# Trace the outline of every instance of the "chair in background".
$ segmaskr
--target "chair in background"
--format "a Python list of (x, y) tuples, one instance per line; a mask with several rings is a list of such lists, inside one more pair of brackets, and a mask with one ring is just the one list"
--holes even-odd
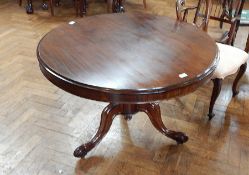
[[(85, 0), (72, 0), (74, 1), (74, 5), (76, 12), (76, 16), (79, 16), (79, 14), (82, 18), (83, 16), (86, 12), (87, 1)], [(57, 7), (61, 5), (60, 0), (55, 0), (55, 4)]]
[(228, 24), (231, 26), (229, 31), (225, 32), (220, 39), (219, 42), (226, 44), (233, 45), (236, 35), (237, 32), (240, 25), (240, 18), (243, 8), (245, 1), (246, 0), (213, 0), (213, 4), (211, 8), (210, 18), (211, 20), (215, 20), (220, 22), (220, 28), (222, 28), (224, 23)]
[[(125, 0), (106, 0), (104, 1), (108, 3), (108, 10), (108, 12), (110, 8), (109, 7), (110, 7), (112, 8), (112, 12), (115, 13), (125, 12), (125, 10), (123, 4)], [(146, 10), (147, 6), (146, 0), (143, 0), (143, 5)]]
[[(78, 16), (79, 15), (79, 11), (80, 11), (80, 15), (80, 16), (84, 16), (82, 15), (81, 14), (85, 13), (84, 9), (86, 8), (86, 0), (74, 0), (74, 4), (76, 12), (76, 16)], [(60, 0), (48, 0), (47, 1), (49, 1), (49, 5), (51, 12), (51, 16), (54, 16), (54, 8), (53, 4), (55, 3), (56, 6), (60, 6)], [(27, 2), (26, 11), (28, 14), (32, 14), (33, 13), (33, 9), (32, 0), (28, 0)], [(49, 9), (48, 8), (48, 5), (47, 5), (46, 0), (45, 0), (43, 0), (42, 8), (45, 10)], [(23, 5), (22, 4), (22, 0), (19, 0), (19, 6)]]
[[(26, 12), (29, 14), (32, 14), (33, 13), (33, 9), (32, 0), (27, 0)], [(51, 15), (54, 16), (54, 15), (53, 0), (49, 0), (49, 4), (51, 12)], [(44, 10), (48, 9), (48, 7), (46, 3), (44, 2), (47, 0), (43, 0), (43, 4), (42, 5), (43, 9), (46, 9)], [(22, 0), (19, 0), (19, 6), (23, 5), (22, 4)]]
[(201, 11), (197, 11), (198, 6), (186, 6), (185, 4), (185, 0), (176, 0), (176, 11), (177, 19), (182, 22), (188, 22), (188, 16), (190, 11), (192, 10), (196, 10), (196, 12), (194, 16), (193, 23), (196, 27), (200, 28), (205, 31), (207, 31), (210, 14), (210, 10), (211, 6), (212, 5), (211, 0), (199, 0), (203, 3), (198, 3), (199, 6), (202, 6), (202, 8), (198, 8), (203, 10)]
[[(232, 86), (233, 97), (238, 94), (237, 85), (239, 81), (245, 72), (247, 67), (248, 54), (244, 51), (235, 47), (228, 45), (233, 41), (236, 30), (236, 24), (240, 24), (236, 21), (240, 18), (234, 18), (234, 24), (232, 24), (228, 35), (226, 40), (228, 44), (216, 43), (219, 50), (219, 55), (220, 59), (217, 67), (212, 78), (214, 84), (211, 98), (210, 102), (209, 111), (208, 115), (210, 120), (214, 117), (213, 108), (216, 100), (220, 93), (221, 89), (222, 82), (224, 78), (237, 72), (238, 72)], [(195, 10), (195, 16), (194, 14), (193, 24), (205, 31), (208, 29), (209, 19), (212, 19), (210, 14), (213, 8), (213, 4), (212, 4), (211, 0), (199, 0), (198, 5), (194, 7), (185, 7), (185, 0), (176, 0), (176, 11), (177, 19), (183, 22), (187, 22), (188, 15), (190, 10)], [(248, 53), (248, 48), (245, 49)], [(225, 22), (225, 20), (222, 21)], [(247, 45), (248, 47), (248, 42)]]
[[(244, 4), (245, 0), (213, 0), (210, 6), (209, 12), (209, 16), (210, 20), (216, 21), (219, 22), (219, 25), (221, 29), (223, 28), (224, 24), (224, 23), (228, 25), (228, 31), (226, 31), (220, 36), (216, 38), (216, 41), (222, 43), (226, 44), (233, 45), (236, 34), (240, 25), (240, 17)], [(199, 0), (197, 6), (191, 8), (196, 10), (194, 22), (194, 24), (197, 17), (201, 17), (200, 14), (202, 14), (206, 7), (205, 6), (205, 1), (201, 0)]]

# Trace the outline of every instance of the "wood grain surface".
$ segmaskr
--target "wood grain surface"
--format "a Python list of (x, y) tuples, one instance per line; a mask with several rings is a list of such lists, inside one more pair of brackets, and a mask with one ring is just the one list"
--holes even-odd
[[(143, 113), (137, 113), (129, 122), (118, 116), (113, 122), (112, 126), (105, 138), (84, 160), (75, 159), (72, 155), (72, 151), (81, 143), (88, 140), (97, 130), (96, 126), (100, 123), (100, 113), (107, 104), (100, 102), (83, 99), (64, 91), (50, 83), (41, 73), (36, 55), (37, 44), (44, 35), (52, 29), (72, 20), (76, 20), (72, 1), (63, 0), (61, 7), (55, 7), (55, 17), (51, 17), (50, 11), (45, 11), (39, 8), (42, 1), (34, 0), (35, 13), (31, 15), (26, 14), (24, 6), (20, 7), (15, 0), (0, 0), (0, 92), (0, 174), (7, 175), (101, 175), (122, 174), (145, 175), (225, 175), (248, 175), (249, 171), (249, 79), (249, 69), (240, 83), (240, 93), (236, 98), (232, 98), (232, 82), (236, 76), (231, 76), (224, 80), (222, 90), (215, 107), (216, 117), (209, 123), (206, 115), (213, 86), (212, 81), (199, 88), (195, 92), (179, 98), (174, 98), (160, 102), (161, 111), (163, 122), (170, 123), (172, 129), (182, 128), (190, 138), (188, 142), (180, 147), (176, 145), (174, 141), (167, 139), (154, 129), (147, 116)], [(145, 11), (141, 0), (126, 0), (126, 12), (144, 12), (153, 14), (170, 16), (175, 19), (175, 0), (147, 0), (147, 7)], [(88, 16), (107, 13), (105, 1), (100, 0), (89, 0)], [(244, 50), (248, 33), (248, 27), (240, 27), (236, 37), (235, 46)], [(209, 28), (213, 27), (218, 34), (219, 30), (219, 24), (210, 23)], [(189, 0), (187, 4), (196, 5), (196, 0)], [(213, 37), (217, 35), (210, 30), (209, 34)], [(248, 1), (245, 9), (249, 9)]]
[[(193, 91), (211, 75), (217, 63), (217, 48), (215, 43), (208, 35), (189, 24), (179, 23), (175, 20), (167, 17), (136, 13), (134, 14), (122, 14), (100, 15), (78, 20), (73, 25), (67, 24), (62, 25), (47, 34), (40, 42), (37, 49), (37, 53), (41, 68), (48, 78), (58, 86), (74, 94), (87, 98), (103, 101), (110, 101), (114, 100), (123, 101), (153, 101), (169, 97), (168, 92), (185, 87), (200, 83), (198, 86), (189, 88), (183, 94)], [(130, 95), (136, 95), (151, 94), (148, 100), (129, 97), (112, 96), (113, 94)], [(182, 92), (173, 92), (170, 97), (180, 95)], [(184, 73), (188, 75), (182, 79), (178, 76)], [(88, 97), (89, 93), (95, 94), (95, 97)], [(82, 90), (92, 90), (86, 94)], [(63, 86), (63, 82), (68, 87)]]

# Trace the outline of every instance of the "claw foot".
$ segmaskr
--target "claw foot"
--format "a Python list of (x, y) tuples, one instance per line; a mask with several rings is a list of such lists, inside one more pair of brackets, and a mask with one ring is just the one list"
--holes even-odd
[(188, 135), (187, 137), (184, 133), (180, 132), (176, 132), (172, 134), (171, 137), (171, 138), (177, 142), (177, 144), (182, 144), (188, 141)]
[(74, 154), (74, 156), (80, 158), (84, 158), (88, 152), (86, 149), (85, 145), (81, 145), (83, 146), (79, 146), (79, 147), (75, 149)]

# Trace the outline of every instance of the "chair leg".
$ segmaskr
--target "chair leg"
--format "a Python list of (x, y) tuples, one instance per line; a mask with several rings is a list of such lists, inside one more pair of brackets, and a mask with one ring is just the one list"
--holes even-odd
[(19, 6), (23, 5), (22, 4), (22, 0), (19, 0)]
[(42, 5), (42, 9), (44, 10), (48, 10), (48, 3), (46, 1), (48, 0), (43, 0)]
[(246, 52), (249, 53), (249, 32), (248, 35), (245, 49)]
[(107, 4), (107, 11), (108, 13), (112, 13), (113, 8), (112, 10), (113, 3), (113, 0), (106, 0)]
[(87, 1), (85, 0), (79, 0), (78, 8), (79, 8), (80, 17), (83, 17), (86, 13)]
[(247, 67), (247, 63), (245, 63), (241, 65), (238, 72), (236, 77), (233, 83), (232, 89), (233, 93), (233, 97), (237, 95), (239, 92), (237, 89), (237, 85), (239, 81), (245, 72)]
[(50, 9), (51, 11), (51, 15), (54, 16), (54, 9), (53, 4), (53, 0), (49, 0)]
[[(60, 0), (55, 0), (55, 6), (58, 7), (61, 5), (60, 2)], [(75, 0), (75, 1), (76, 1), (77, 0)]]
[(146, 0), (143, 0), (143, 4), (145, 9), (147, 8), (147, 5)]
[(33, 9), (32, 0), (27, 0), (26, 11), (27, 14), (32, 14), (33, 13)]
[(76, 13), (77, 18), (79, 14), (79, 0), (75, 0), (74, 2)]
[(222, 79), (219, 79), (217, 78), (212, 80), (214, 85), (213, 88), (211, 99), (210, 102), (209, 111), (208, 115), (210, 121), (215, 115), (213, 112), (213, 108), (216, 100), (220, 93), (222, 84)]
[(79, 0), (79, 9), (80, 17), (83, 17), (83, 12), (84, 0)]

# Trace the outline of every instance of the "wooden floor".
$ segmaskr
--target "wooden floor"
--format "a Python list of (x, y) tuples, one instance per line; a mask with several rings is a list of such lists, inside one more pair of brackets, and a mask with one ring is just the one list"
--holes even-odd
[[(210, 123), (206, 115), (213, 84), (209, 83), (192, 94), (179, 98), (161, 102), (161, 108), (164, 122), (167, 127), (186, 132), (190, 139), (186, 144), (177, 146), (174, 142), (156, 131), (152, 126), (147, 116), (143, 113), (136, 114), (131, 121), (127, 122), (120, 117), (116, 118), (109, 132), (100, 144), (82, 160), (74, 158), (72, 154), (75, 148), (83, 142), (88, 141), (95, 133), (99, 123), (101, 110), (108, 104), (79, 98), (60, 90), (43, 77), (39, 69), (36, 57), (36, 47), (40, 39), (44, 34), (60, 24), (75, 19), (75, 12), (71, 1), (62, 0), (62, 6), (55, 9), (55, 17), (50, 17), (49, 11), (43, 11), (40, 6), (40, 0), (34, 2), (35, 14), (31, 15), (25, 14), (24, 7), (18, 7), (16, 0), (0, 0), (0, 175), (50, 175), (54, 174), (103, 175), (225, 175), (249, 175), (249, 68), (240, 84), (240, 94), (232, 100), (231, 84), (234, 77), (230, 77), (226, 79), (220, 96), (215, 106), (216, 116)], [(127, 12), (142, 11), (155, 14), (175, 17), (174, 0), (147, 0), (148, 10), (143, 9), (142, 0), (126, 0)], [(106, 4), (101, 0), (90, 0), (88, 16), (106, 13)], [(236, 42), (237, 47), (244, 48), (245, 43), (249, 28), (240, 28)]]

